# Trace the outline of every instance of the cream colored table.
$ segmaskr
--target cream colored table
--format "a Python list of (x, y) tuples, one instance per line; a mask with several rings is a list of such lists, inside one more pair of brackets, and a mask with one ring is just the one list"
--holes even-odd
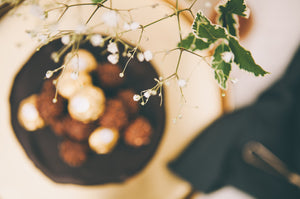
[[(182, 64), (185, 70), (180, 70), (180, 75), (184, 78), (189, 78), (188, 84), (183, 91), (188, 102), (180, 109), (182, 98), (175, 82), (171, 82), (171, 85), (167, 87), (165, 96), (167, 119), (164, 137), (153, 159), (142, 172), (122, 184), (111, 184), (95, 186), (81, 186), (69, 184), (57, 184), (46, 177), (41, 171), (37, 169), (25, 153), (15, 136), (10, 123), (10, 112), (9, 95), (15, 75), (35, 51), (37, 44), (24, 31), (33, 27), (40, 21), (28, 13), (28, 7), (22, 5), (15, 13), (24, 13), (20, 16), (14, 15), (8, 15), (0, 21), (0, 79), (1, 83), (0, 98), (0, 199), (36, 198), (51, 199), (56, 198), (91, 199), (95, 198), (114, 199), (118, 198), (139, 199), (169, 199), (181, 198), (190, 191), (190, 185), (173, 174), (166, 167), (167, 163), (182, 151), (187, 144), (204, 128), (217, 118), (222, 112), (222, 106), (219, 89), (213, 78), (213, 71), (204, 63), (189, 54), (183, 54)], [(176, 33), (176, 19), (168, 19), (149, 28), (145, 33), (151, 40), (142, 42), (141, 48), (157, 51), (174, 48), (179, 39)], [(168, 75), (173, 71), (177, 60), (178, 52), (170, 53), (164, 60), (162, 55), (155, 56), (152, 63), (161, 75)], [(158, 6), (154, 13), (152, 9), (144, 9), (134, 14), (141, 24), (145, 24), (172, 11), (166, 6)], [(140, 6), (153, 4), (154, 0), (141, 1), (137, 0), (114, 0), (114, 6), (121, 8), (127, 8), (133, 5)], [(65, 18), (65, 23), (76, 20), (81, 20), (91, 8), (80, 8), (75, 17), (71, 14)], [(184, 33), (190, 31), (191, 24), (186, 18), (182, 18), (182, 29)], [(171, 122), (179, 114), (184, 116), (175, 123)], [(128, 40), (135, 40), (136, 34), (126, 36)], [(106, 31), (98, 29), (101, 33)]]

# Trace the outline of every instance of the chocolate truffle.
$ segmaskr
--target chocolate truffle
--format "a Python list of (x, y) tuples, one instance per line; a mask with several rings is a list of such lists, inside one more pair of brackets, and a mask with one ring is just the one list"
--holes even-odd
[(128, 114), (126, 113), (126, 109), (123, 104), (121, 100), (117, 99), (109, 99), (108, 101), (107, 99), (106, 108), (104, 114), (100, 117), (99, 122), (100, 126), (106, 127), (109, 128), (114, 128), (120, 131), (120, 130), (128, 124)]
[(70, 112), (71, 117), (82, 122), (87, 123), (97, 120), (103, 113), (105, 108), (105, 97), (104, 92), (100, 88), (92, 86), (87, 86), (83, 87), (79, 90), (75, 92), (69, 100), (68, 108), (69, 114)]
[(50, 120), (54, 120), (62, 115), (64, 110), (64, 101), (62, 97), (58, 95), (56, 103), (52, 102), (55, 96), (56, 89), (52, 82), (52, 80), (48, 80), (44, 82), (42, 90), (37, 99), (37, 108), (42, 119), (48, 124)]
[(68, 99), (78, 90), (84, 86), (93, 84), (92, 83), (92, 81), (91, 76), (85, 73), (79, 73), (77, 79), (72, 78), (73, 73), (67, 72), (66, 72), (61, 75), (57, 84), (57, 90), (60, 95), (65, 98)]
[(55, 135), (60, 136), (61, 136), (65, 135), (66, 131), (65, 120), (65, 118), (57, 118), (53, 120), (51, 120), (50, 119), (49, 124)]
[(99, 127), (93, 131), (89, 138), (89, 144), (90, 148), (98, 154), (106, 154), (112, 151), (115, 146), (116, 146), (119, 136), (119, 132), (115, 129), (111, 128)]
[(66, 140), (62, 142), (59, 147), (59, 151), (60, 155), (64, 162), (73, 167), (77, 167), (81, 165), (86, 161), (88, 149), (86, 145), (68, 140)]
[(89, 136), (93, 130), (94, 129), (94, 125), (92, 124), (86, 124), (71, 118), (70, 116), (63, 120), (65, 127), (64, 129), (67, 135), (71, 138), (78, 141), (82, 141), (87, 140)]
[(45, 124), (43, 120), (40, 116), (38, 111), (36, 107), (37, 97), (37, 95), (32, 95), (27, 98), (23, 99), (20, 104), (18, 112), (18, 118), (19, 122), (26, 130), (30, 131), (34, 131), (40, 128), (44, 127)]
[(96, 69), (97, 65), (97, 62), (95, 58), (92, 53), (88, 52), (88, 51), (83, 49), (79, 49), (75, 55), (72, 53), (68, 53), (66, 56), (64, 61), (66, 66), (67, 71), (74, 72), (74, 71), (81, 72), (86, 72), (86, 73), (90, 72), (95, 69)]
[(121, 78), (120, 75), (121, 71), (122, 72), (121, 68), (117, 65), (112, 64), (108, 63), (106, 63), (102, 65), (100, 63), (97, 68), (97, 73), (102, 87), (107, 88), (115, 88), (122, 85), (124, 82), (124, 78)]
[(135, 93), (133, 90), (127, 89), (125, 90), (121, 90), (117, 95), (118, 98), (121, 99), (121, 100), (126, 108), (129, 114), (133, 115), (138, 113), (139, 109), (139, 104), (138, 102), (133, 100), (133, 95), (134, 97)]
[(124, 134), (124, 139), (127, 144), (134, 147), (138, 147), (149, 144), (150, 142), (150, 138), (153, 132), (151, 125), (147, 119), (143, 117), (138, 117), (131, 123), (125, 131)]

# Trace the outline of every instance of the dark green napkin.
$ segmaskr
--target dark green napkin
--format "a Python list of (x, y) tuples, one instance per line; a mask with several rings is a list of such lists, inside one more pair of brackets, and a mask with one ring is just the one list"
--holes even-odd
[(232, 185), (244, 191), (257, 198), (269, 199), (280, 198), (300, 198), (300, 189), (290, 183), (280, 175), (275, 175), (255, 167), (245, 162), (242, 156), (242, 152), (246, 144), (250, 141), (255, 141), (259, 142), (269, 149), (288, 166), (289, 170), (300, 173), (300, 48), (299, 48), (283, 77), (260, 96), (254, 104), (229, 114), (225, 115), (212, 124), (197, 137), (177, 159), (170, 163), (169, 167), (175, 173), (190, 182), (197, 190), (205, 192), (210, 192), (227, 185)]

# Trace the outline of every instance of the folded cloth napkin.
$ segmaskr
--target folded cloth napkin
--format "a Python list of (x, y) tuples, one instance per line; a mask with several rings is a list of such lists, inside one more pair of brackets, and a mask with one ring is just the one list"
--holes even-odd
[(281, 160), (293, 172), (300, 173), (300, 46), (298, 50), (283, 77), (279, 80), (259, 97), (255, 103), (249, 106), (225, 115), (216, 121), (200, 134), (177, 159), (170, 163), (169, 167), (178, 175), (190, 182), (197, 191), (210, 192), (226, 185), (232, 185), (244, 191), (257, 198), (269, 199), (284, 198), (300, 198), (300, 189), (290, 183), (282, 176), (273, 174), (265, 171), (245, 162), (243, 158), (243, 150), (246, 144), (252, 141), (260, 142)]

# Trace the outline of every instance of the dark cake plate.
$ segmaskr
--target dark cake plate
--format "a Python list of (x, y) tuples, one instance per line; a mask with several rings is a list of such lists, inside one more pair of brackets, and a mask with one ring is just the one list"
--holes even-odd
[[(55, 135), (49, 127), (44, 128), (33, 132), (28, 132), (19, 124), (17, 114), (20, 102), (25, 98), (33, 94), (39, 93), (44, 80), (43, 78), (47, 70), (52, 70), (60, 66), (62, 63), (55, 64), (50, 58), (52, 52), (56, 51), (62, 47), (61, 42), (57, 40), (43, 47), (31, 57), (18, 73), (14, 81), (10, 96), (11, 122), (15, 134), (28, 156), (33, 162), (44, 174), (57, 183), (67, 183), (83, 185), (94, 185), (115, 182), (121, 182), (141, 171), (152, 158), (158, 146), (164, 132), (165, 120), (165, 114), (164, 105), (160, 106), (160, 97), (153, 97), (146, 105), (141, 108), (140, 114), (147, 118), (150, 122), (154, 131), (150, 144), (139, 148), (134, 148), (125, 144), (121, 138), (118, 144), (112, 152), (106, 155), (98, 155), (92, 152), (89, 152), (87, 161), (80, 167), (71, 167), (64, 163), (59, 155), (58, 146), (62, 138)], [(158, 78), (156, 71), (149, 62), (139, 62), (133, 58), (126, 71), (126, 81), (124, 87), (132, 89), (138, 93), (142, 90), (152, 87), (155, 83), (153, 78)], [(87, 43), (79, 47), (91, 51), (99, 63), (107, 62), (105, 56), (99, 56), (102, 49), (93, 47)], [(127, 60), (123, 57), (120, 61), (120, 66)], [(110, 92), (105, 94), (111, 95)]]

